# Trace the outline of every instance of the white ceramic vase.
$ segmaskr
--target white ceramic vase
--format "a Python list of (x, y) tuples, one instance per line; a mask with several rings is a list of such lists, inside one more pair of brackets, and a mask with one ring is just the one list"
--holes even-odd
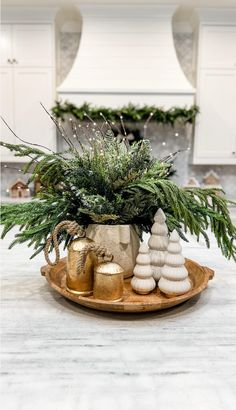
[(124, 270), (124, 277), (126, 278), (132, 276), (135, 263), (138, 252), (140, 242), (137, 233), (132, 225), (112, 225), (92, 224), (88, 226), (86, 232), (86, 236), (94, 241), (94, 242), (99, 243), (107, 247), (108, 250), (112, 253), (114, 257), (113, 261), (121, 265)]

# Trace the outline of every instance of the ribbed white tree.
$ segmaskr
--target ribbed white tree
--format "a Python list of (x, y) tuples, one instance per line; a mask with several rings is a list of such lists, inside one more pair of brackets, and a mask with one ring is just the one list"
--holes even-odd
[(151, 229), (151, 235), (148, 242), (149, 247), (150, 251), (151, 263), (153, 277), (157, 282), (161, 276), (162, 268), (165, 262), (165, 256), (167, 248), (168, 242), (168, 230), (167, 226), (165, 222), (166, 221), (166, 217), (164, 213), (160, 207), (154, 217), (154, 223)]
[(152, 275), (152, 272), (150, 262), (149, 248), (148, 248), (147, 244), (143, 243), (140, 246), (138, 255), (136, 259), (136, 264), (133, 273), (135, 274), (134, 275), (131, 281), (131, 285), (134, 291), (139, 294), (143, 294), (144, 295), (149, 293), (156, 287), (156, 283)]
[(167, 295), (179, 295), (183, 294), (187, 292), (191, 289), (191, 283), (188, 276), (188, 272), (184, 265), (184, 258), (182, 254), (182, 248), (180, 244), (180, 238), (178, 233), (175, 229), (170, 235), (169, 242), (165, 259), (165, 264), (162, 270), (162, 275), (159, 281), (158, 286), (161, 291)]

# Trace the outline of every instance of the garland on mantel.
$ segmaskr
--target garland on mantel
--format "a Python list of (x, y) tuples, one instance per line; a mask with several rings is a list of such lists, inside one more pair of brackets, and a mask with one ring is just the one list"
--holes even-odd
[(62, 102), (57, 101), (55, 106), (52, 109), (53, 114), (58, 118), (64, 120), (66, 115), (71, 115), (75, 118), (82, 121), (82, 120), (87, 119), (85, 113), (89, 114), (93, 120), (101, 119), (101, 112), (108, 121), (117, 121), (118, 115), (122, 115), (124, 122), (133, 122), (146, 121), (149, 116), (152, 115), (152, 120), (158, 123), (173, 125), (177, 122), (185, 124), (192, 124), (194, 121), (196, 116), (199, 112), (199, 109), (195, 104), (189, 108), (174, 107), (168, 110), (165, 110), (156, 106), (136, 106), (132, 104), (115, 109), (104, 107), (95, 107), (88, 103), (84, 103), (82, 106), (77, 106), (69, 102), (60, 103)]

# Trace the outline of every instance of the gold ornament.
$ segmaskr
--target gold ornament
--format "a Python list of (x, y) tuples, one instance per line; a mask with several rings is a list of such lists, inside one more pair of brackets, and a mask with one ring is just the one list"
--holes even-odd
[(122, 267), (118, 264), (113, 262), (102, 262), (95, 267), (94, 276), (94, 289), (93, 294), (95, 299), (99, 299), (116, 302), (117, 301), (121, 301), (123, 296), (124, 278), (124, 271)]

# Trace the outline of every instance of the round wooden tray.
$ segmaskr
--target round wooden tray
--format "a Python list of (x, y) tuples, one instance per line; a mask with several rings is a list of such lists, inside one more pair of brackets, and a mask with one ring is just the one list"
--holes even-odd
[(66, 258), (62, 258), (57, 265), (53, 266), (46, 265), (41, 268), (41, 274), (46, 277), (47, 280), (51, 287), (65, 297), (81, 305), (98, 310), (129, 313), (132, 312), (145, 312), (166, 309), (177, 305), (185, 301), (202, 292), (207, 286), (209, 280), (213, 278), (214, 274), (214, 271), (206, 267), (201, 266), (192, 260), (186, 259), (185, 261), (185, 265), (189, 273), (192, 284), (192, 289), (187, 293), (181, 296), (167, 297), (157, 289), (148, 295), (137, 295), (131, 288), (130, 282), (131, 278), (125, 279), (124, 284), (124, 293), (123, 300), (119, 302), (113, 302), (96, 299), (92, 296), (83, 296), (70, 293), (66, 288)]

